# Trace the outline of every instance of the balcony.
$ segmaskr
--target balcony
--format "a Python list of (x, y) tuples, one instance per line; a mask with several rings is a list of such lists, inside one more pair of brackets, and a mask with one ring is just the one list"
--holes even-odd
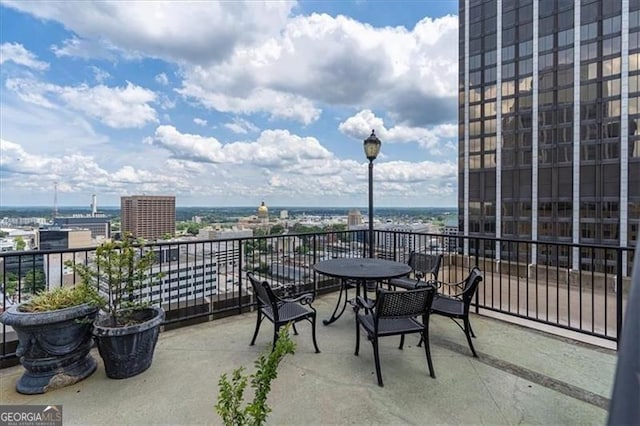
[[(416, 346), (417, 337), (408, 337), (403, 352), (397, 349), (399, 338), (383, 338), (380, 351), (385, 388), (377, 387), (371, 345), (363, 340), (358, 358), (354, 354), (355, 334), (353, 314), (349, 311), (329, 327), (318, 323), (318, 342), (322, 353), (314, 354), (308, 323), (300, 323), (299, 334), (293, 338), (297, 345), (295, 354), (284, 359), (267, 401), (273, 410), (267, 420), (271, 424), (605, 424), (616, 359), (615, 352), (479, 315), (473, 314), (472, 323), (478, 337), (474, 342), (479, 358), (472, 358), (462, 332), (449, 319), (434, 316), (430, 319), (431, 348), (437, 379), (429, 378), (423, 349)], [(107, 379), (97, 352), (98, 370), (83, 382), (41, 395), (25, 396), (15, 392), (15, 383), (21, 372), (21, 366), (5, 368), (0, 376), (0, 398), (3, 404), (63, 404), (64, 424), (221, 424), (213, 407), (217, 396), (219, 375), (244, 364), (251, 372), (254, 361), (260, 352), (270, 349), (271, 323), (264, 324), (255, 346), (249, 346), (255, 322), (255, 312), (249, 312), (212, 321), (161, 332), (152, 367), (141, 375), (125, 380)], [(334, 307), (337, 293), (320, 296), (314, 304), (320, 318), (328, 316)]]
[[(484, 276), (472, 305), (478, 360), (471, 357), (462, 332), (449, 319), (432, 316), (431, 328), (432, 352), (437, 380), (428, 377), (424, 353), (409, 337), (404, 352), (397, 349), (397, 338), (382, 339), (381, 360), (386, 388), (377, 388), (370, 344), (363, 342), (359, 358), (353, 355), (355, 339), (354, 321), (350, 312), (329, 327), (318, 324), (318, 340), (322, 354), (313, 353), (309, 332), (301, 324), (296, 355), (286, 358), (268, 400), (274, 410), (269, 419), (272, 424), (345, 423), (423, 424), (427, 423), (484, 423), (601, 424), (605, 421), (629, 285), (634, 251), (628, 248), (413, 233), (376, 231), (375, 256), (405, 262), (412, 250), (444, 254), (440, 278), (447, 282), (460, 281), (474, 264), (481, 268)], [(167, 315), (152, 368), (138, 377), (120, 381), (106, 379), (102, 366), (84, 382), (40, 396), (23, 396), (15, 392), (15, 382), (22, 371), (15, 358), (16, 336), (9, 327), (0, 327), (0, 368), (0, 399), (3, 404), (63, 404), (66, 424), (176, 423), (185, 424), (220, 423), (214, 409), (219, 375), (242, 365), (250, 369), (259, 353), (269, 347), (270, 332), (263, 329), (255, 348), (248, 345), (254, 327), (253, 299), (246, 282), (246, 271), (252, 270), (276, 283), (294, 283), (300, 291), (315, 291), (319, 318), (329, 317), (337, 300), (338, 281), (315, 274), (310, 266), (326, 258), (367, 256), (366, 236), (363, 230), (220, 240), (157, 242), (146, 247), (158, 252), (156, 269), (164, 274), (163, 283), (152, 283), (139, 296), (164, 307)], [(51, 251), (0, 253), (0, 265), (3, 302), (0, 307), (6, 307), (11, 287), (15, 301), (25, 300), (37, 286), (73, 285), (76, 278), (64, 266), (64, 261), (91, 262), (94, 248)], [(38, 284), (40, 271), (46, 279)]]

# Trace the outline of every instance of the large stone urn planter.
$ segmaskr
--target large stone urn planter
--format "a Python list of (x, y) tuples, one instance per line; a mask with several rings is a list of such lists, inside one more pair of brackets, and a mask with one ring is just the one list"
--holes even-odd
[(100, 355), (103, 360), (107, 377), (115, 379), (121, 379), (131, 377), (141, 373), (149, 368), (152, 362), (154, 350), (158, 339), (160, 326), (165, 317), (164, 309), (156, 307), (149, 307), (134, 311), (130, 317), (137, 324), (121, 326), (112, 326), (110, 316), (106, 315), (98, 317), (94, 323), (93, 332), (95, 336)]
[(19, 305), (11, 307), (0, 315), (0, 322), (12, 327), (16, 331), (19, 341), (16, 353), (19, 357), (25, 371), (18, 381), (16, 387), (18, 392), (24, 394), (39, 394), (76, 383), (91, 375), (96, 370), (97, 364), (90, 352), (93, 342), (91, 331), (93, 323), (99, 308), (88, 303), (76, 306), (47, 312), (22, 312)]

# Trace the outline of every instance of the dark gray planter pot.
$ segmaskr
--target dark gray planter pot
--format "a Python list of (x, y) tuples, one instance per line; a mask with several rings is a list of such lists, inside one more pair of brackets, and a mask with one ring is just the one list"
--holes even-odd
[(26, 371), (18, 381), (16, 387), (18, 392), (24, 394), (39, 394), (76, 383), (91, 375), (96, 370), (97, 362), (89, 353), (93, 343), (91, 329), (99, 308), (86, 304), (77, 306), (49, 312), (21, 312), (18, 306), (13, 306), (0, 315), (0, 322), (12, 327), (16, 331), (19, 341), (16, 353)]
[(94, 323), (93, 331), (98, 346), (99, 352), (103, 360), (107, 377), (115, 379), (121, 379), (131, 377), (141, 373), (149, 368), (152, 362), (153, 354), (158, 338), (160, 325), (164, 320), (165, 314), (163, 308), (149, 307), (135, 312), (134, 318), (144, 321), (136, 325), (121, 327), (111, 327), (108, 316), (100, 316)]

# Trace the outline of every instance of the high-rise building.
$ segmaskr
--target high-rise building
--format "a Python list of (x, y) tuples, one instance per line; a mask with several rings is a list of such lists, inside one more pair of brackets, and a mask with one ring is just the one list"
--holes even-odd
[(175, 202), (175, 196), (156, 196), (139, 195), (135, 196), (125, 196), (121, 197), (121, 233), (130, 233), (134, 238), (153, 239), (157, 239), (162, 238), (167, 235), (175, 236), (176, 217)]
[[(640, 114), (640, 0), (459, 0), (459, 165), (459, 212), (460, 230), (464, 235), (631, 247), (635, 245), (640, 225), (640, 130), (637, 125)], [(529, 262), (555, 262), (575, 268), (614, 271), (616, 259), (598, 258), (594, 263), (592, 253), (562, 247), (548, 259), (543, 244), (532, 252), (514, 250), (512, 246), (485, 241), (483, 249), (487, 255)]]

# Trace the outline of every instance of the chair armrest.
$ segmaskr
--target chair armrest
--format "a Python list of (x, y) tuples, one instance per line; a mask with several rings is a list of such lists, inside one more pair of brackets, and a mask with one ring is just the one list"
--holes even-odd
[(279, 298), (279, 300), (284, 302), (291, 303), (300, 303), (304, 305), (306, 304), (310, 304), (314, 301), (315, 297), (313, 293), (304, 293), (302, 294), (297, 296), (293, 298)]
[(438, 281), (433, 279), (428, 279), (430, 280), (418, 280), (416, 283), (415, 288), (433, 287), (435, 291), (436, 290), (440, 287), (441, 282)]
[(366, 299), (365, 298), (361, 296), (357, 296), (355, 300), (355, 302), (356, 302), (354, 307), (357, 309), (363, 308), (366, 310), (370, 310), (374, 308), (375, 306), (375, 301)]
[(466, 280), (460, 281), (462, 282), (453, 283), (449, 283), (441, 281), (433, 280), (429, 280), (433, 283), (436, 283), (436, 288), (441, 288), (445, 286), (450, 289), (455, 287), (458, 291), (457, 293), (453, 294), (446, 294), (446, 296), (448, 296), (456, 298), (460, 298), (464, 292), (464, 285), (466, 281)]

